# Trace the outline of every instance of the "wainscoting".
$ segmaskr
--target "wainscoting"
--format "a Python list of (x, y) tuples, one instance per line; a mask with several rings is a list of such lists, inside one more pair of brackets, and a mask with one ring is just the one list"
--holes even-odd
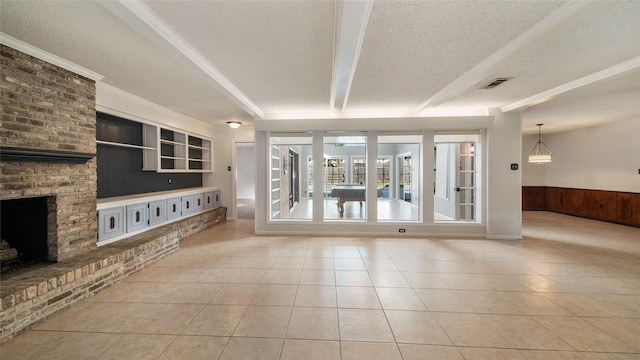
[(522, 186), (522, 209), (526, 211), (549, 211), (609, 222), (640, 227), (640, 193), (636, 193), (596, 190), (538, 186)]

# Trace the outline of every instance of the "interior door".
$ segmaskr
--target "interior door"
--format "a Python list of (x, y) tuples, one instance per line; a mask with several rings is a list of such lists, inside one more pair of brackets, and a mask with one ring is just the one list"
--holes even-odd
[(478, 222), (481, 218), (478, 195), (481, 188), (477, 174), (478, 162), (478, 148), (480, 135), (471, 133), (467, 134), (436, 134), (434, 139), (436, 145), (434, 151), (435, 158), (434, 179), (434, 221), (459, 221)]
[(397, 192), (399, 200), (403, 200), (411, 203), (412, 191), (411, 187), (412, 185), (412, 159), (411, 155), (398, 155), (398, 187)]
[(300, 201), (300, 197), (299, 170), (299, 161), (298, 163), (299, 155), (293, 149), (289, 149), (288, 161), (290, 165), (289, 180), (290, 187), (289, 190), (289, 209), (293, 208), (294, 204)]
[(475, 220), (475, 176), (474, 143), (460, 143), (456, 145), (456, 199), (456, 220), (471, 221)]

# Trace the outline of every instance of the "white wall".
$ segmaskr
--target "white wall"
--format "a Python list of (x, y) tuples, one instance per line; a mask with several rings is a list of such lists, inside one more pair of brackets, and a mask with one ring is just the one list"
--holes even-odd
[[(221, 128), (216, 128), (214, 139), (214, 157), (213, 172), (203, 174), (203, 186), (217, 186), (221, 188), (222, 206), (227, 207), (227, 219), (233, 219), (235, 212), (235, 202), (236, 196), (234, 192), (235, 170), (235, 142), (254, 142), (254, 127), (246, 124), (237, 129), (232, 129), (227, 127)], [(230, 172), (227, 167), (231, 167)]]
[(628, 121), (614, 122), (570, 131), (548, 134), (542, 134), (542, 140), (553, 151), (553, 162), (543, 165), (528, 164), (527, 159), (528, 155), (537, 141), (537, 134), (523, 136), (523, 186), (547, 186), (630, 192), (640, 192), (640, 176), (637, 171), (640, 167), (640, 118)]
[(236, 171), (237, 175), (236, 187), (236, 198), (243, 199), (255, 199), (255, 183), (256, 175), (255, 170), (256, 166), (255, 145), (252, 143), (238, 143), (236, 150), (236, 161), (235, 163), (237, 167)]
[(626, 121), (616, 122), (564, 132), (551, 134), (543, 139), (553, 153), (553, 161), (546, 165), (545, 186), (632, 192), (640, 192), (640, 175), (638, 171), (640, 167), (640, 118)]
[[(528, 157), (538, 140), (538, 134), (533, 135), (523, 135), (522, 140), (522, 158), (521, 162), (522, 176), (522, 186), (545, 186), (545, 177), (548, 164), (540, 165), (528, 162)], [(547, 135), (543, 134), (542, 141), (546, 143)]]
[(213, 137), (214, 131), (214, 127), (206, 123), (183, 115), (134, 95), (114, 87), (97, 81), (96, 86), (96, 110), (102, 112), (131, 120), (180, 130), (207, 137)]
[(521, 133), (521, 118), (519, 113), (503, 113), (497, 112), (494, 117), (492, 127), (488, 130), (487, 167), (486, 181), (487, 193), (487, 237), (501, 239), (522, 238), (522, 217), (521, 170), (512, 171), (509, 164), (520, 163), (522, 150)]

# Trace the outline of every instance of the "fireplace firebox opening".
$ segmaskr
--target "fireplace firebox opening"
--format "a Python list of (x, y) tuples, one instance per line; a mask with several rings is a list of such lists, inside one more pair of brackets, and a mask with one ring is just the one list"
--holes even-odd
[(0, 248), (2, 273), (5, 274), (18, 269), (48, 262), (48, 235), (48, 217), (51, 205), (55, 200), (51, 197), (36, 197), (7, 200), (2, 200), (0, 211), (0, 227), (1, 243)]

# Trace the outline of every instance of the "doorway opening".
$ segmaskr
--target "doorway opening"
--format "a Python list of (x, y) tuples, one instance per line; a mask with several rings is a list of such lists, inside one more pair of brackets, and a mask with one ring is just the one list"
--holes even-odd
[(239, 142), (235, 144), (236, 148), (236, 161), (235, 165), (236, 173), (236, 219), (255, 219), (255, 193), (256, 175), (255, 171), (256, 167), (255, 142)]

